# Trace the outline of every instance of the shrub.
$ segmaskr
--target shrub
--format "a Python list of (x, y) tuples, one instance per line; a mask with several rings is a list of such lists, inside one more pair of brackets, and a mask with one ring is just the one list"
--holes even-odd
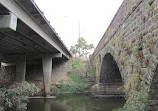
[(27, 103), (29, 100), (29, 96), (32, 96), (40, 91), (41, 90), (34, 85), (35, 84), (30, 84), (26, 82), (22, 83), (24, 84), (17, 84), (9, 88), (10, 89), (2, 88), (0, 90), (0, 97), (2, 101), (2, 104), (1, 105), (5, 106), (6, 110), (11, 109), (9, 110), (16, 111), (25, 111), (23, 110), (27, 109)]
[(113, 110), (114, 111), (149, 111), (149, 106), (148, 102), (147, 95), (144, 91), (139, 91), (141, 92), (135, 92), (135, 94), (129, 98), (128, 99), (123, 107), (124, 108), (121, 108)]

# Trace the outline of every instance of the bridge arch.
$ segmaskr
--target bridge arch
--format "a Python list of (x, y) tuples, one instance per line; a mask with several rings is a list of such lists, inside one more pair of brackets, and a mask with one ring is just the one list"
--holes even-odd
[(124, 84), (126, 82), (126, 78), (124, 74), (125, 72), (120, 62), (116, 52), (112, 47), (108, 46), (107, 46), (102, 49), (101, 60), (99, 71), (99, 77), (100, 75), (99, 82), (101, 79), (102, 74), (105, 74), (102, 72), (104, 68), (104, 64), (107, 64), (105, 63), (107, 59), (108, 61), (108, 55), (110, 59), (111, 57), (111, 63), (113, 60), (114, 65), (115, 63), (115, 68), (120, 71), (119, 72), (118, 76), (120, 73), (122, 81)]
[(103, 56), (100, 68), (100, 78), (99, 82), (104, 84), (117, 83), (123, 83), (123, 79), (122, 78), (121, 73), (117, 64), (117, 63), (114, 58), (110, 53), (106, 53), (104, 57)]
[(122, 89), (120, 88), (123, 86), (124, 82), (123, 71), (121, 66), (115, 55), (115, 54), (114, 50), (110, 47), (105, 47), (107, 48), (102, 49), (102, 53), (98, 54), (96, 61), (100, 60), (98, 58), (102, 59), (100, 61), (100, 62), (98, 70), (99, 70), (99, 76), (98, 80), (96, 77), (96, 83), (92, 88), (92, 94), (97, 97), (103, 96), (107, 97), (111, 96), (120, 97), (124, 97), (124, 93)]

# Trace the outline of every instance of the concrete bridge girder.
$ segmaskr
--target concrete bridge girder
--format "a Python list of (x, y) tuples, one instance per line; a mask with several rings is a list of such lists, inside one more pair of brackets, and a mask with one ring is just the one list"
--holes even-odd
[[(38, 7), (32, 1), (18, 0), (1, 0), (0, 2), (3, 6), (7, 14), (8, 13), (10, 12), (15, 14), (18, 18), (18, 22), (17, 31), (12, 33), (13, 32), (5, 33), (5, 36), (7, 33), (7, 36), (17, 36), (17, 38), (13, 38), (15, 39), (19, 39), (17, 40), (20, 41), (19, 46), (29, 50), (32, 49), (29, 47), (34, 47), (34, 49), (36, 48), (36, 50), (32, 50), (34, 53), (41, 53), (37, 51), (37, 50), (47, 49), (44, 51), (47, 53), (56, 51), (61, 52), (67, 59), (71, 58), (71, 54), (70, 53), (64, 44), (60, 39), (54, 30), (50, 25), (46, 19), (42, 14)], [(33, 11), (39, 16), (38, 19), (34, 16)], [(20, 43), (22, 43), (26, 46), (24, 47), (22, 46), (24, 45), (20, 45)], [(29, 42), (30, 39), (33, 43)], [(22, 28), (25, 27), (26, 29)], [(18, 37), (20, 36), (22, 36), (23, 37)], [(4, 11), (3, 13), (5, 14)], [(43, 21), (42, 23), (40, 22)], [(24, 39), (26, 40), (21, 40)], [(0, 13), (2, 13), (1, 11)], [(39, 39), (40, 37), (40, 41)], [(16, 45), (15, 43), (14, 45)], [(29, 7), (31, 8), (28, 8)], [(37, 36), (39, 37), (36, 37)], [(47, 52), (46, 51), (47, 50)]]

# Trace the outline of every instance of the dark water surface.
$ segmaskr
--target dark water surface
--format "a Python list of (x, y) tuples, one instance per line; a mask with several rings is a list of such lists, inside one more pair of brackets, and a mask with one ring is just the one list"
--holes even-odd
[(82, 95), (78, 96), (74, 95), (65, 95), (67, 96), (62, 96), (58, 97), (55, 99), (31, 99), (29, 103), (28, 102), (28, 107), (27, 111), (111, 111), (113, 109), (121, 107), (125, 102), (124, 98), (103, 98), (105, 99), (94, 98)]

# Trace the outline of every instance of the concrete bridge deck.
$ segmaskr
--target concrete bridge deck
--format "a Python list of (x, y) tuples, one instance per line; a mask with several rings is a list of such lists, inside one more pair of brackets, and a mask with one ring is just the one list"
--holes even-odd
[(0, 10), (1, 18), (6, 15), (8, 15), (12, 13), (18, 18), (17, 23), (16, 31), (4, 31), (8, 29), (4, 27), (0, 28), (1, 32), (0, 34), (1, 36), (1, 49), (2, 53), (7, 55), (30, 54), (40, 54), (62, 53), (65, 57), (69, 59), (71, 54), (70, 53), (54, 29), (50, 24), (48, 20), (44, 17), (43, 13), (40, 10), (32, 0), (1, 0)]
[[(46, 96), (50, 91), (51, 84), (52, 78), (55, 76), (52, 76), (53, 72), (56, 74), (61, 72), (62, 71), (64, 71), (64, 68), (59, 71), (61, 67), (65, 67), (66, 62), (71, 58), (71, 54), (63, 42), (50, 24), (50, 23), (45, 17), (43, 13), (34, 2), (33, 0), (0, 0), (0, 62), (4, 62), (0, 65), (6, 66), (6, 68), (0, 71), (0, 72), (2, 76), (2, 73), (6, 72), (7, 66), (13, 66), (12, 70), (13, 70), (14, 74), (10, 74), (10, 75), (14, 75), (15, 73), (15, 77), (11, 77), (17, 82), (22, 82), (26, 80), (26, 79), (30, 80), (30, 75), (32, 79), (37, 79), (34, 81), (44, 81), (44, 87)], [(1, 77), (3, 83), (4, 79), (5, 78)], [(3, 76), (8, 76), (4, 74), (3, 74)], [(44, 74), (44, 78), (42, 77)], [(54, 70), (51, 69), (53, 68)], [(37, 74), (40, 73), (39, 75)]]

